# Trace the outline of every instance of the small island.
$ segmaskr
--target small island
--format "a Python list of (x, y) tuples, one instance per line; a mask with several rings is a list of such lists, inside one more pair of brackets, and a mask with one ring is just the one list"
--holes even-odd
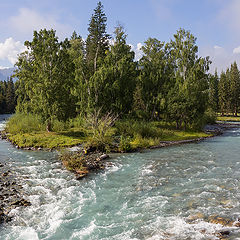
[[(61, 150), (64, 165), (70, 170), (83, 176), (91, 169), (103, 169), (103, 164), (97, 161), (103, 154), (115, 152), (129, 152), (149, 148), (153, 148), (201, 140), (217, 133), (215, 132), (204, 132), (203, 128), (206, 124), (215, 122), (217, 118), (217, 112), (221, 112), (221, 116), (230, 112), (237, 116), (240, 102), (237, 93), (240, 87), (237, 83), (240, 77), (236, 62), (219, 78), (217, 72), (213, 75), (208, 73), (210, 62), (209, 57), (199, 57), (195, 37), (190, 32), (180, 28), (170, 41), (166, 43), (154, 38), (149, 38), (142, 47), (143, 56), (139, 61), (135, 61), (135, 55), (127, 41), (127, 34), (123, 27), (118, 24), (115, 29), (113, 38), (106, 32), (107, 18), (104, 12), (102, 3), (99, 2), (89, 22), (88, 35), (86, 41), (74, 31), (70, 38), (60, 42), (55, 31), (44, 29), (34, 32), (32, 41), (24, 42), (27, 50), (20, 55), (16, 64), (15, 76), (18, 80), (13, 88), (12, 80), (9, 84), (11, 99), (6, 95), (5, 99), (10, 101), (8, 109), (12, 112), (12, 104), (16, 100), (16, 112), (9, 120), (2, 136), (6, 138), (19, 148), (30, 150)], [(89, 155), (94, 155), (95, 168), (88, 166)], [(70, 153), (65, 149), (78, 145), (78, 153)]]

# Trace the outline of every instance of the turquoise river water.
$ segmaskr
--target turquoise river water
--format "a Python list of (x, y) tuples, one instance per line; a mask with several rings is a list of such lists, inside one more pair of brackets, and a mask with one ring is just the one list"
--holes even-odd
[[(234, 221), (240, 218), (239, 202), (240, 198), (240, 128), (227, 130), (222, 136), (212, 138), (196, 144), (189, 144), (147, 151), (143, 153), (136, 153), (117, 155), (110, 160), (114, 165), (99, 173), (94, 174), (80, 181), (75, 180), (73, 174), (65, 170), (57, 159), (55, 153), (41, 151), (37, 152), (18, 150), (6, 141), (0, 139), (0, 162), (7, 162), (20, 178), (28, 199), (32, 202), (32, 206), (25, 208), (19, 208), (12, 210), (13, 221), (0, 227), (0, 240), (35, 240), (39, 239), (50, 240), (134, 240), (158, 240), (162, 239), (179, 240), (217, 239), (216, 232), (226, 229), (220, 224), (209, 223), (208, 218), (214, 215), (229, 218)], [(228, 239), (240, 239), (240, 228), (230, 226), (231, 234)], [(0, 129), (5, 124), (3, 117), (0, 121)]]

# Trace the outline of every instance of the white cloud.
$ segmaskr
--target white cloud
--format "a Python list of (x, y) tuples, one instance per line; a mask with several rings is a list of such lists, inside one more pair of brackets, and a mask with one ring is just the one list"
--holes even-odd
[(214, 48), (214, 49), (219, 50), (223, 50), (223, 48), (219, 46), (215, 45)]
[(240, 47), (236, 48), (232, 50), (229, 50), (222, 47), (216, 46), (212, 46), (214, 47), (206, 47), (202, 49), (200, 49), (200, 55), (203, 56), (210, 56), (210, 61), (211, 59), (212, 63), (210, 66), (210, 72), (213, 74), (216, 68), (220, 74), (221, 71), (225, 71), (235, 60), (238, 64), (240, 61), (240, 54), (236, 54), (236, 53), (240, 53)]
[(233, 53), (236, 54), (240, 54), (240, 46), (238, 47), (233, 49)]
[(27, 49), (26, 48), (20, 41), (15, 41), (12, 37), (8, 38), (3, 42), (1, 43), (0, 41), (0, 60), (5, 60), (7, 59), (10, 63), (14, 65), (16, 63), (18, 55), (19, 54)]
[(19, 10), (19, 14), (16, 16), (12, 16), (10, 19), (10, 24), (14, 30), (20, 33), (25, 34), (32, 34), (34, 30), (39, 30), (45, 28), (49, 29), (52, 28), (57, 31), (57, 34), (62, 38), (66, 37), (66, 36), (70, 35), (73, 30), (71, 26), (64, 24), (63, 24), (59, 22), (57, 17), (52, 15), (43, 14), (39, 14), (39, 13), (31, 9), (25, 8), (20, 8)]
[(135, 46), (131, 44), (129, 44), (131, 47), (132, 51), (136, 52), (135, 53), (135, 58), (137, 61), (140, 60), (143, 54), (141, 49), (143, 45), (141, 44), (143, 43), (137, 43), (137, 45)]

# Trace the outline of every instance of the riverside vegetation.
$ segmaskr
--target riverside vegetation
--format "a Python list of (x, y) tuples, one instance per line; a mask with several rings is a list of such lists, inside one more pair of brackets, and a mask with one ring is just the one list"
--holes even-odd
[[(174, 34), (173, 39), (166, 43), (154, 38), (149, 38), (142, 47), (143, 56), (139, 61), (135, 61), (135, 55), (127, 41), (127, 34), (121, 25), (116, 26), (113, 38), (107, 32), (107, 18), (103, 10), (103, 4), (99, 2), (90, 20), (86, 41), (74, 31), (70, 39), (59, 41), (55, 31), (44, 29), (34, 32), (32, 41), (24, 42), (27, 50), (20, 55), (16, 64), (17, 69), (15, 76), (19, 80), (15, 83), (17, 102), (16, 113), (8, 122), (6, 129), (8, 139), (13, 143), (22, 148), (60, 148), (78, 145), (84, 146), (85, 155), (91, 151), (110, 152), (125, 152), (158, 145), (162, 141), (174, 141), (207, 137), (200, 129), (208, 122), (214, 122), (219, 108), (219, 93), (217, 72), (214, 76), (208, 73), (210, 62), (209, 57), (204, 58), (198, 56), (198, 48), (195, 37), (188, 31), (180, 29)], [(232, 87), (234, 82), (239, 80), (234, 63), (231, 77)], [(238, 111), (238, 101), (231, 99), (234, 104), (234, 112)]]

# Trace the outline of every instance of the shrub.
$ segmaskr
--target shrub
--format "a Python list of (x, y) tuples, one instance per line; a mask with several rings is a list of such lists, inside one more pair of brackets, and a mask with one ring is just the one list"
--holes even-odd
[(71, 127), (80, 128), (84, 126), (85, 120), (84, 122), (84, 118), (83, 116), (79, 114), (78, 116), (74, 118), (69, 120), (69, 126)]
[(56, 132), (60, 132), (68, 129), (69, 127), (69, 123), (67, 122), (60, 121), (56, 119), (55, 119), (53, 120), (52, 121), (52, 131)]
[(158, 145), (160, 140), (159, 138), (144, 138), (139, 135), (137, 135), (131, 143), (131, 145), (133, 149), (144, 148), (149, 148), (147, 147)]
[(87, 129), (89, 129), (92, 134), (92, 138), (89, 140), (88, 145), (91, 145), (96, 148), (102, 151), (107, 150), (107, 149), (112, 141), (110, 131), (111, 133), (111, 128), (114, 124), (117, 118), (117, 116), (111, 113), (110, 112), (103, 115), (101, 113), (101, 108), (100, 110), (89, 113), (87, 117), (85, 119), (85, 125)]
[(124, 120), (116, 122), (115, 126), (118, 134), (124, 136), (128, 136), (133, 137), (139, 135), (143, 138), (152, 137), (158, 137), (160, 133), (159, 129), (156, 128), (153, 123), (150, 122), (129, 120)]
[(193, 131), (194, 130), (198, 130), (201, 131), (206, 124), (214, 124), (216, 122), (217, 116), (217, 115), (213, 110), (209, 109), (204, 113), (204, 115), (203, 116), (198, 118), (192, 126)]
[(119, 151), (124, 152), (128, 152), (132, 150), (131, 143), (131, 138), (128, 136), (121, 136), (120, 141), (119, 147)]
[(17, 113), (12, 116), (7, 123), (6, 127), (6, 131), (12, 134), (23, 133), (28, 133), (36, 131), (41, 131), (45, 130), (45, 124), (44, 124), (39, 116), (33, 114), (29, 114)]

